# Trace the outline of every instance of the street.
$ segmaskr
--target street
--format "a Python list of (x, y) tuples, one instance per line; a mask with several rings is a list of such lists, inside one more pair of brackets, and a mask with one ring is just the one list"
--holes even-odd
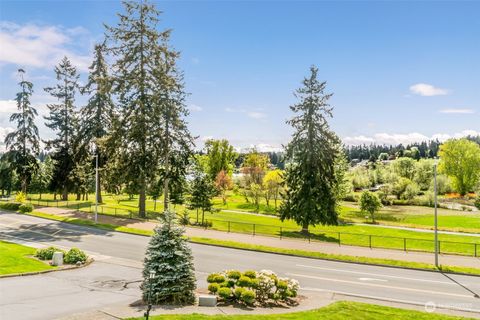
[[(96, 308), (103, 304), (128, 303), (138, 300), (140, 296), (138, 287), (141, 276), (142, 261), (149, 238), (145, 237), (72, 225), (24, 215), (9, 213), (0, 213), (0, 239), (29, 244), (34, 243), (68, 248), (77, 247), (94, 256), (96, 261), (90, 266), (72, 271), (54, 272), (39, 276), (16, 277), (0, 279), (0, 319), (49, 319), (71, 313)], [(191, 244), (194, 255), (199, 287), (206, 287), (205, 276), (210, 273), (227, 269), (252, 270), (270, 269), (282, 276), (287, 276), (299, 280), (302, 290), (313, 292), (336, 292), (343, 294), (421, 305), (429, 304), (447, 308), (472, 311), (480, 315), (480, 277), (372, 266), (270, 254), (216, 247), (205, 245)]]

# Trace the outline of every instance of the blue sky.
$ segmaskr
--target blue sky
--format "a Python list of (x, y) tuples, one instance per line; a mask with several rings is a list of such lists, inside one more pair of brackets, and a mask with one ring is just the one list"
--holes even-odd
[[(433, 137), (442, 139), (480, 132), (480, 2), (406, 2), (242, 1), (156, 1), (163, 13), (161, 27), (173, 29), (171, 44), (183, 54), (179, 63), (184, 72), (191, 114), (188, 119), (192, 133), (200, 136), (199, 143), (206, 138), (227, 138), (237, 147), (257, 146), (261, 149), (275, 149), (288, 142), (291, 132), (285, 122), (291, 115), (288, 106), (295, 102), (293, 93), (312, 64), (318, 65), (320, 78), (327, 81), (329, 91), (333, 93), (334, 118), (331, 122), (332, 127), (348, 144), (369, 143), (406, 143)], [(14, 107), (12, 100), (17, 92), (15, 69), (24, 67), (35, 86), (34, 102), (41, 114), (46, 112), (45, 104), (51, 101), (42, 88), (54, 83), (53, 65), (66, 53), (85, 76), (93, 45), (103, 37), (103, 23), (113, 24), (117, 21), (115, 13), (123, 9), (119, 1), (9, 1), (1, 0), (0, 8), (0, 138), (12, 128), (7, 118)], [(38, 119), (42, 137), (46, 138), (52, 135), (42, 124), (43, 120)]]

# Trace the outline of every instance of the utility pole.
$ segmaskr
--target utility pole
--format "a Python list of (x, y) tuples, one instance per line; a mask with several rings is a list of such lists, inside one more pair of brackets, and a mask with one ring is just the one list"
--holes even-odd
[(96, 163), (95, 176), (95, 223), (97, 223), (98, 219), (98, 188), (99, 190), (98, 181), (99, 183), (98, 176), (98, 152), (95, 156)]
[(437, 166), (438, 162), (436, 158), (435, 160), (434, 167), (434, 233), (435, 237), (434, 241), (435, 249), (435, 265), (437, 269), (439, 267), (438, 258), (439, 253), (438, 238), (438, 228), (437, 201), (437, 192), (438, 194), (437, 185)]

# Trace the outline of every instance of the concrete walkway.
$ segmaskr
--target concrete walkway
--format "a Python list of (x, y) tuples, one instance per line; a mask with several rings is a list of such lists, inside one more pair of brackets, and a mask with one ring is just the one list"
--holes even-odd
[[(232, 241), (255, 245), (261, 245), (278, 248), (300, 250), (318, 252), (329, 254), (345, 255), (363, 257), (386, 259), (414, 262), (434, 264), (434, 256), (432, 253), (416, 252), (405, 252), (400, 250), (382, 249), (344, 245), (340, 246), (333, 243), (302, 240), (285, 238), (281, 239), (274, 237), (236, 233), (231, 233), (207, 229), (191, 227), (186, 227), (186, 235), (190, 237), (199, 237), (227, 241)], [(102, 215), (98, 215), (98, 222), (128, 227), (143, 230), (152, 230), (157, 224), (154, 220), (146, 221), (118, 218), (112, 216)], [(473, 257), (441, 254), (440, 259), (440, 265), (480, 268), (480, 257)], [(38, 208), (35, 211), (67, 217), (78, 218), (92, 220), (92, 215), (84, 212), (79, 212), (69, 209), (46, 207)]]

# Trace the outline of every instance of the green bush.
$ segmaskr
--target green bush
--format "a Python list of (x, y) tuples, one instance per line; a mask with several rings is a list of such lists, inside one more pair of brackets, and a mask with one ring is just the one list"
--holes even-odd
[(218, 289), (218, 295), (222, 298), (226, 300), (230, 299), (232, 295), (232, 290), (230, 288), (222, 287)]
[(44, 249), (37, 249), (34, 256), (39, 259), (42, 260), (51, 260), (53, 256), (54, 252), (64, 252), (64, 251), (55, 247), (52, 246)]
[(207, 278), (207, 282), (210, 283), (218, 283), (220, 284), (226, 281), (225, 277), (223, 275), (216, 273), (212, 273), (214, 274), (210, 274)]
[(232, 270), (227, 272), (227, 277), (231, 279), (238, 280), (241, 276), (241, 272), (236, 270)]
[(256, 296), (254, 291), (250, 290), (245, 290), (241, 293), (240, 300), (243, 302), (248, 305), (252, 305), (254, 303)]
[(19, 206), (19, 211), (23, 213), (32, 212), (34, 208), (32, 204), (28, 203), (23, 203), (23, 204)]
[(234, 292), (234, 296), (238, 299), (240, 299), (240, 298), (242, 294), (246, 289), (242, 287), (239, 287), (235, 288)]
[(15, 198), (15, 202), (22, 203), (26, 200), (26, 194), (22, 192), (20, 192), (16, 194)]
[(208, 286), (208, 288), (209, 292), (214, 294), (217, 293), (220, 287), (219, 284), (215, 283), (210, 283)]
[(249, 271), (245, 271), (243, 275), (251, 279), (255, 279), (256, 277), (256, 272), (251, 270), (247, 270)]
[(67, 264), (76, 264), (77, 262), (84, 263), (85, 263), (87, 259), (87, 255), (81, 250), (77, 248), (72, 248), (65, 254), (64, 261)]
[(238, 279), (237, 284), (238, 286), (243, 287), (251, 287), (252, 285), (252, 279), (248, 277), (244, 276), (242, 276)]
[(20, 206), (22, 205), (22, 203), (14, 202), (0, 202), (0, 209), (8, 210), (13, 211), (18, 211)]

